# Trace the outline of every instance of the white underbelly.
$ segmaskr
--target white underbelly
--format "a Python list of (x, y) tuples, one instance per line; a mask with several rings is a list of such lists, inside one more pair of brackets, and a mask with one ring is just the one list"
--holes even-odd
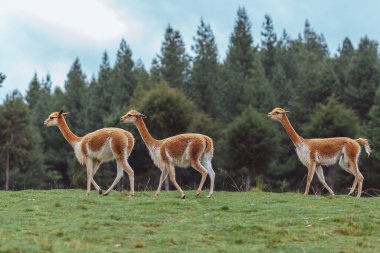
[(316, 163), (320, 165), (326, 166), (330, 166), (336, 164), (338, 160), (340, 157), (340, 153), (332, 156), (323, 156), (318, 153), (316, 153)]
[(95, 152), (93, 151), (91, 152), (87, 146), (88, 152), (90, 157), (94, 159), (96, 159), (100, 161), (106, 161), (114, 159), (114, 155), (113, 154), (109, 144), (107, 145), (106, 145), (101, 149), (100, 150)]
[[(167, 156), (170, 163), (177, 167), (185, 168), (190, 166), (190, 161), (188, 157), (188, 154), (187, 149), (182, 156), (178, 158), (173, 157), (167, 152), (166, 151), (166, 156)], [(161, 157), (160, 150), (160, 148), (150, 148), (149, 151), (151, 157), (155, 165), (161, 169), (161, 170), (165, 169), (165, 165)]]

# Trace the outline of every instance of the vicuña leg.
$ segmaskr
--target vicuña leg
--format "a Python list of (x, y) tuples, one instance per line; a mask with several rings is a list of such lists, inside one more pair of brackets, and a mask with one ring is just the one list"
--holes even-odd
[(165, 168), (163, 169), (162, 170), (159, 183), (157, 190), (155, 194), (155, 196), (158, 196), (160, 193), (162, 186), (162, 185), (168, 174), (167, 170)]
[(102, 194), (102, 191), (98, 184), (95, 182), (94, 177), (94, 176), (98, 170), (100, 166), (100, 162), (98, 161), (93, 161), (92, 177), (91, 182), (92, 180), (92, 183), (95, 188), (99, 193), (100, 194)]
[(304, 194), (304, 195), (308, 195), (311, 181), (312, 181), (313, 177), (314, 174), (316, 169), (316, 165), (315, 162), (311, 164), (308, 168), (307, 182), (306, 187)]
[(124, 171), (128, 174), (130, 183), (130, 193), (133, 197), (134, 195), (134, 172), (130, 165), (129, 164), (127, 160), (123, 161), (121, 161), (121, 164)]
[(110, 191), (114, 188), (117, 183), (119, 182), (123, 175), (123, 171), (122, 166), (121, 166), (119, 161), (117, 161), (117, 175), (113, 183), (112, 184), (103, 195), (106, 196), (108, 195)]
[(203, 163), (204, 167), (208, 170), (208, 174), (210, 178), (210, 191), (208, 195), (209, 199), (212, 195), (214, 190), (215, 174), (215, 173), (212, 167), (211, 161), (207, 159), (204, 159)]
[[(359, 170), (357, 163), (358, 162), (352, 162), (350, 165), (355, 174), (354, 173), (355, 177), (353, 188), (354, 190), (356, 186), (355, 182), (356, 183), (358, 184), (358, 190), (357, 197), (360, 197), (362, 192), (362, 187), (364, 178), (360, 171)], [(351, 188), (351, 190), (350, 193), (352, 190)]]
[(321, 182), (324, 187), (328, 190), (331, 195), (335, 195), (334, 194), (333, 190), (329, 187), (325, 180), (323, 169), (321, 166), (317, 166), (316, 169), (316, 173), (320, 182)]
[(351, 188), (348, 194), (349, 195), (351, 195), (355, 190), (358, 182), (358, 178), (356, 175), (355, 178)]
[(192, 167), (197, 170), (197, 171), (201, 173), (201, 180), (198, 189), (196, 193), (196, 196), (200, 196), (198, 195), (200, 194), (202, 189), (207, 176), (208, 172), (203, 166), (203, 165), (200, 164), (199, 160), (196, 160), (191, 162)]
[(175, 169), (173, 165), (171, 164), (167, 164), (165, 165), (169, 176), (170, 180), (178, 191), (180, 192), (181, 198), (185, 198), (185, 194), (184, 193), (176, 181), (175, 176)]
[(356, 171), (354, 166), (350, 166), (349, 168), (351, 172), (351, 175), (352, 173), (355, 177), (354, 181), (353, 182), (352, 186), (348, 194), (348, 195), (352, 195), (350, 194), (354, 193), (355, 190), (357, 186), (359, 177), (357, 171)]
[(91, 188), (92, 177), (93, 173), (92, 171), (93, 167), (93, 163), (92, 159), (87, 159), (86, 163), (87, 177), (87, 187), (86, 194), (89, 195)]
[(350, 165), (350, 162), (347, 158), (346, 160), (347, 155), (345, 154), (340, 158), (339, 163), (339, 164), (342, 169), (355, 176), (355, 178), (353, 182), (352, 186), (348, 194), (349, 195), (350, 195), (354, 192), (357, 185), (358, 179), (357, 175), (356, 177), (356, 172), (353, 167), (353, 166)]

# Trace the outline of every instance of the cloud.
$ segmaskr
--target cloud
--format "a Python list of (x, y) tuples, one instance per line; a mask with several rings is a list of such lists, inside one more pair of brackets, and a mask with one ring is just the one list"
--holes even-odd
[(95, 0), (84, 0), (78, 1), (72, 0), (60, 1), (38, 0), (31, 1), (23, 0), (17, 0), (13, 1), (7, 1), (0, 10), (0, 15), (3, 20), (18, 18), (26, 20), (32, 25), (42, 29), (48, 30), (53, 34), (71, 33), (88, 39), (91, 41), (102, 41), (119, 38), (127, 32), (135, 32), (139, 28), (139, 24), (135, 19), (131, 18), (132, 25), (128, 26), (125, 22), (122, 22), (117, 14), (117, 10), (103, 3), (105, 1)]
[(0, 0), (0, 32), (2, 39), (0, 50), (2, 61), (0, 61), (0, 72), (6, 73), (7, 77), (0, 91), (1, 97), (15, 88), (25, 91), (35, 71), (40, 75), (51, 74), (54, 85), (63, 86), (65, 78), (71, 64), (78, 56), (81, 60), (83, 69), (91, 76), (96, 71), (101, 59), (101, 55), (104, 50), (116, 50), (122, 37), (128, 37), (128, 43), (138, 44), (143, 38), (143, 23), (131, 13), (127, 7), (122, 8), (110, 1), (96, 0), (83, 0), (79, 1), (71, 0), (60, 1), (40, 0), (29, 1), (25, 0), (4, 1)]

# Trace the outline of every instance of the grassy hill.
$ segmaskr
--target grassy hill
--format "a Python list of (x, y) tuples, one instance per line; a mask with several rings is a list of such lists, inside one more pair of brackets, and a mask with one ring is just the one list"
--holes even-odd
[(212, 199), (206, 199), (206, 192), (199, 198), (195, 198), (194, 192), (188, 192), (185, 200), (180, 199), (177, 192), (162, 192), (160, 197), (155, 197), (153, 192), (138, 192), (136, 197), (131, 197), (127, 194), (114, 191), (107, 197), (103, 197), (94, 192), (89, 196), (85, 196), (85, 190), (61, 190), (39, 191), (28, 190), (16, 192), (0, 192), (0, 252), (380, 252), (380, 197), (360, 198), (345, 196), (330, 197), (306, 196), (294, 193), (260, 193), (216, 192)]

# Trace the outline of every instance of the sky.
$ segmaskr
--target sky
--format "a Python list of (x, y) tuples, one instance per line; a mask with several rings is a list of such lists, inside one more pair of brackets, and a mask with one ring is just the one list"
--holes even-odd
[(238, 6), (244, 6), (252, 24), (252, 34), (256, 45), (260, 43), (262, 26), (265, 14), (269, 14), (273, 20), (275, 31), (279, 36), (285, 28), (291, 38), (297, 38), (303, 31), (305, 20), (308, 19), (313, 29), (318, 33), (323, 33), (332, 55), (336, 53), (344, 38), (348, 37), (356, 47), (363, 36), (380, 42), (380, 14), (380, 0), (306, 0), (239, 0), (87, 0), (0, 0), (0, 71), (8, 76), (0, 89), (0, 101), (4, 100), (6, 94), (17, 88), (24, 95), (35, 72), (40, 79), (50, 74), (54, 86), (64, 87), (67, 74), (75, 59), (79, 58), (83, 70), (89, 79), (97, 74), (103, 52), (107, 52), (113, 65), (120, 41), (124, 38), (131, 48), (134, 60), (141, 59), (148, 70), (152, 60), (160, 51), (166, 27), (170, 24), (174, 29), (179, 30), (184, 40), (188, 53), (191, 54), (191, 45), (201, 18), (210, 24), (215, 36), (221, 62), (223, 60), (229, 43), (229, 39), (234, 27)]

